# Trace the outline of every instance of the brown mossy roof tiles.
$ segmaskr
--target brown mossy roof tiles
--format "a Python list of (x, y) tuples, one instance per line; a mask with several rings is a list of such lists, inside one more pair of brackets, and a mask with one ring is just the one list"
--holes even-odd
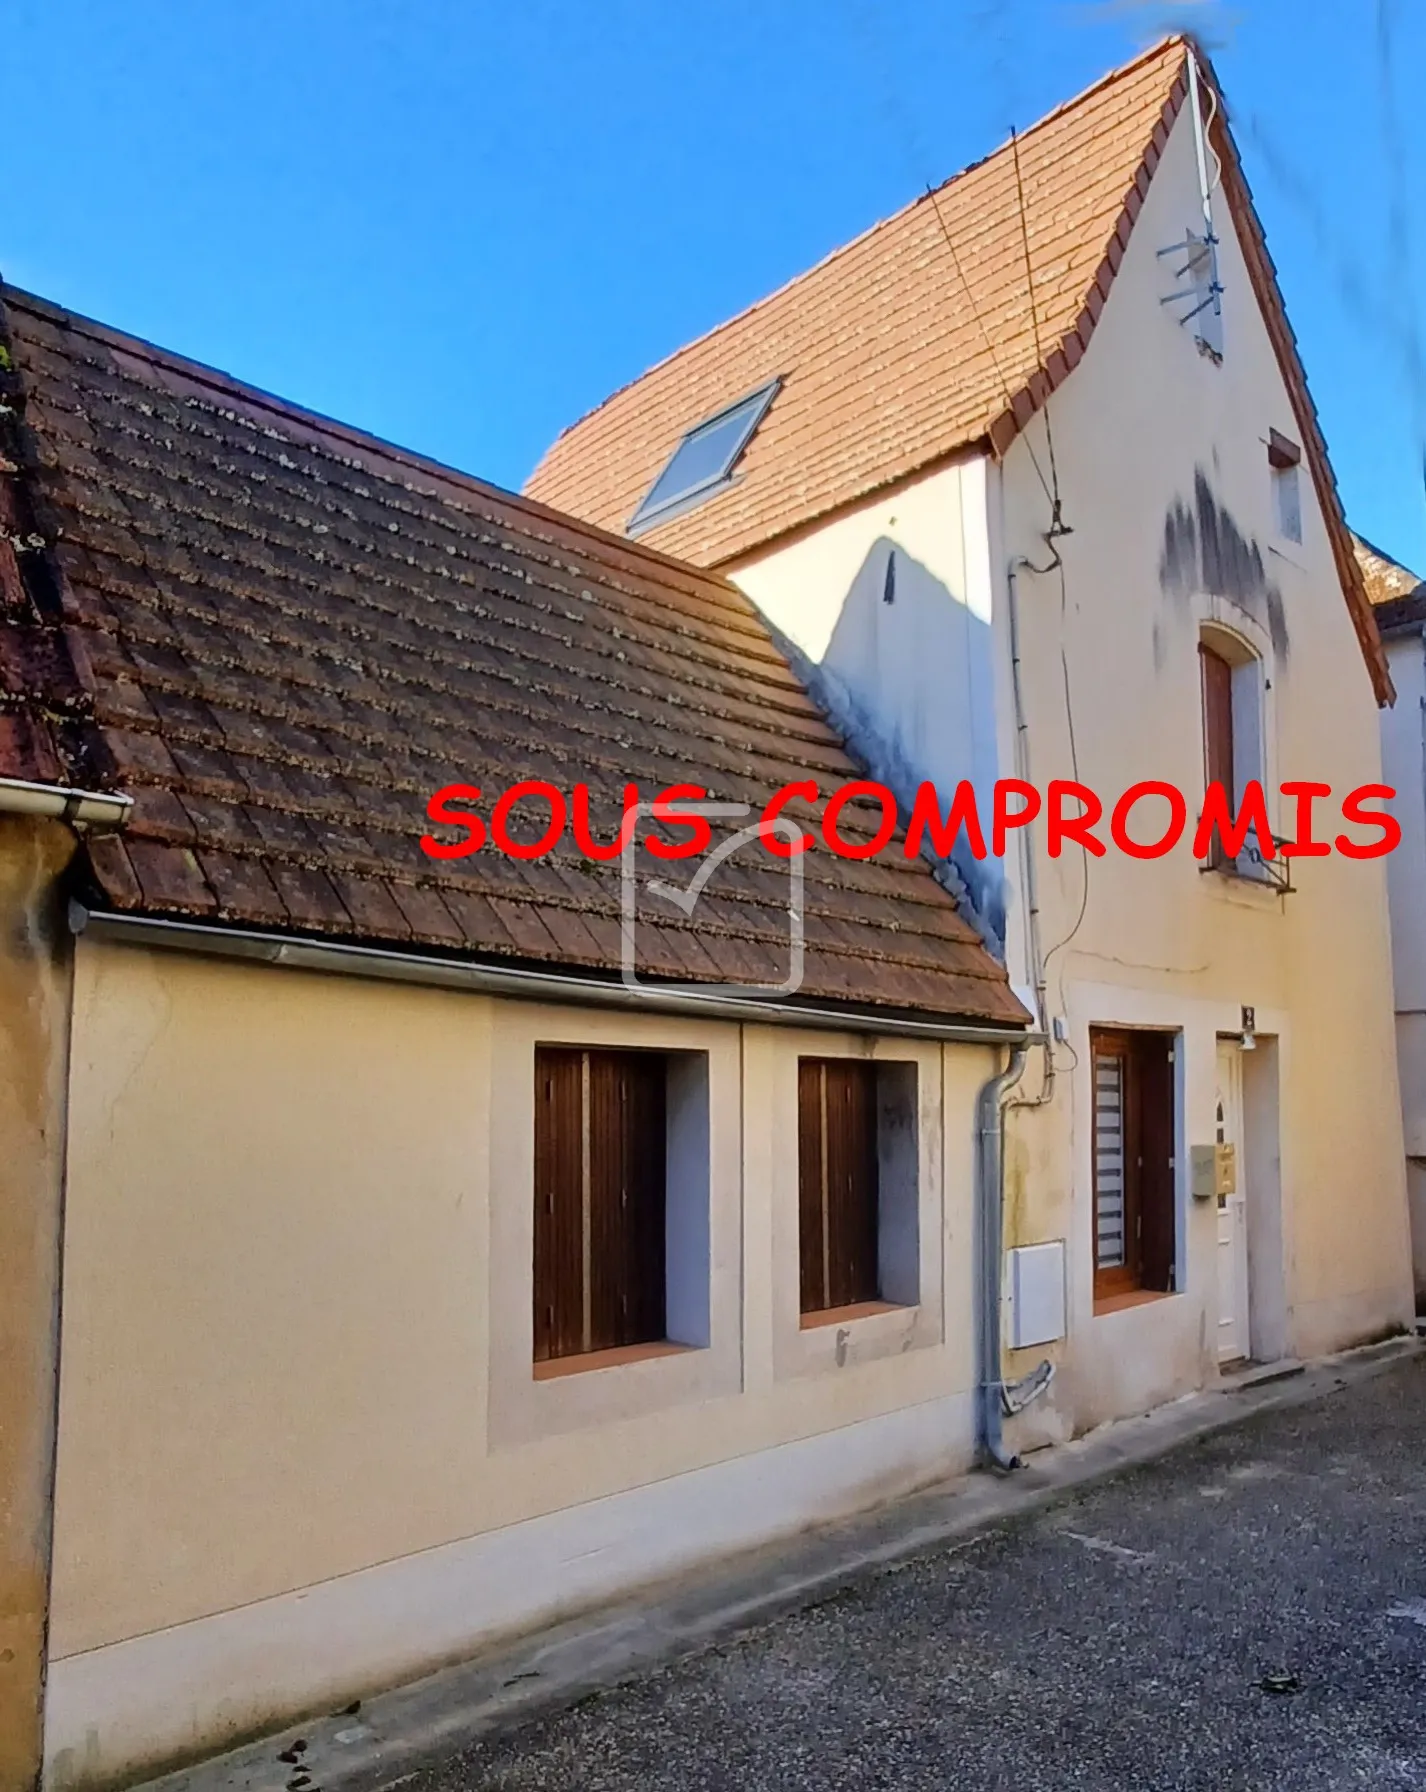
[[(693, 783), (758, 811), (780, 784), (811, 776), (827, 791), (858, 773), (748, 601), (727, 581), (330, 423), (7, 288), (0, 323), (14, 363), (16, 473), (0, 478), (43, 536), (35, 577), (19, 581), (0, 623), (0, 774), (114, 786), (136, 798), (126, 833), (89, 842), (88, 874), (114, 909), (611, 974), (619, 965), (620, 865), (587, 863), (566, 836), (549, 858), (519, 862), (488, 847), (465, 861), (433, 861), (420, 850), (430, 793), (451, 781), (481, 785), (485, 820), (501, 790), (526, 777), (591, 787), (594, 839), (614, 838), (626, 781), (648, 800), (666, 784)], [(895, 856), (844, 862), (821, 848), (806, 857), (806, 997), (1023, 1024), (1005, 974), (924, 863)], [(692, 917), (641, 896), (638, 942), (644, 971), (703, 982), (775, 982), (788, 950), (788, 870), (756, 846), (724, 862)], [(686, 883), (690, 865), (662, 865), (641, 849), (638, 876)], [(876, 818), (852, 805), (842, 819), (847, 838), (870, 838)]]

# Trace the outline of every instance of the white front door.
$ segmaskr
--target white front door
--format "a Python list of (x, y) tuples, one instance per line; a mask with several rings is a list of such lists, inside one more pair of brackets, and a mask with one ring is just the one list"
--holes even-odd
[(1215, 1140), (1234, 1146), (1235, 1192), (1217, 1195), (1218, 1358), (1222, 1362), (1245, 1358), (1249, 1351), (1248, 1276), (1245, 1172), (1242, 1123), (1242, 1072), (1241, 1047), (1236, 1040), (1220, 1039), (1217, 1046), (1217, 1070), (1215, 1104)]

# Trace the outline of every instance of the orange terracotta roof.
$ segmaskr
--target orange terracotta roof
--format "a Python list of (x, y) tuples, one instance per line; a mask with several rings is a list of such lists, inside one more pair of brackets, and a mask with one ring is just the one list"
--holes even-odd
[[(681, 350), (609, 399), (557, 439), (527, 484), (530, 495), (611, 529), (621, 530), (684, 432), (704, 417), (779, 374), (784, 385), (740, 462), (734, 485), (645, 537), (667, 551), (702, 564), (726, 563), (788, 530), (987, 437), (1005, 447), (1034, 409), (1020, 394), (1059, 351), (1065, 374), (1084, 348), (1064, 341), (1078, 330), (1116, 230), (1125, 238), (1185, 90), (1186, 43), (1177, 37), (1155, 47), (981, 162), (905, 208), (751, 309)], [(1017, 182), (1017, 158), (1034, 276), (1037, 318), (1031, 319)]]
[[(671, 356), (576, 423), (555, 441), (527, 484), (528, 494), (611, 530), (621, 531), (686, 430), (777, 375), (781, 388), (724, 490), (646, 534), (645, 540), (705, 567), (731, 565), (772, 541), (971, 448), (1001, 455), (1082, 357), (1106, 301), (1171, 126), (1186, 97), (1188, 40), (1175, 35), (1114, 72), (1013, 141), (868, 232), (765, 300)], [(1271, 257), (1220, 104), (1209, 125), (1236, 231), (1296, 415), (1348, 608), (1379, 703), (1395, 694)]]

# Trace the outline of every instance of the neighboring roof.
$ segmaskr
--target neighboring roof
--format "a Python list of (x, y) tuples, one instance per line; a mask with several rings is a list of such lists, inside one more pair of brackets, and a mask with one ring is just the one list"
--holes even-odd
[[(0, 775), (129, 792), (136, 806), (124, 834), (89, 840), (87, 873), (112, 909), (609, 973), (619, 966), (619, 865), (590, 865), (564, 841), (548, 859), (519, 863), (488, 848), (463, 861), (433, 863), (419, 849), (430, 792), (455, 780), (482, 786), (486, 818), (499, 791), (525, 777), (591, 785), (597, 837), (612, 836), (626, 780), (645, 796), (681, 781), (760, 807), (783, 782), (814, 776), (825, 791), (858, 774), (745, 596), (729, 583), (336, 425), (11, 289), (0, 289), (0, 333), (14, 371), (0, 370), (0, 395), (24, 423), (0, 415)], [(1000, 967), (923, 863), (891, 855), (846, 862), (820, 848), (806, 856), (806, 998), (1025, 1023)], [(641, 898), (638, 942), (644, 971), (712, 983), (777, 981), (787, 956), (787, 872), (758, 847), (725, 861), (692, 919)], [(639, 872), (686, 882), (687, 867), (658, 864), (641, 851)], [(846, 833), (871, 832), (871, 817), (848, 811)]]
[(1384, 636), (1401, 629), (1418, 629), (1426, 619), (1426, 581), (1361, 537), (1353, 535), (1355, 550), (1380, 633)]
[[(1188, 41), (1179, 35), (1156, 45), (992, 154), (861, 236), (782, 289), (666, 359), (563, 432), (527, 482), (527, 493), (611, 530), (622, 530), (685, 430), (775, 375), (783, 384), (725, 489), (642, 538), (706, 567), (727, 566), (809, 524), (969, 449), (1001, 455), (1082, 357), (1109, 292), (1173, 122), (1186, 98)], [(1296, 415), (1344, 592), (1379, 701), (1391, 700), (1391, 684), (1276, 276), (1220, 103), (1210, 127), (1242, 248)]]

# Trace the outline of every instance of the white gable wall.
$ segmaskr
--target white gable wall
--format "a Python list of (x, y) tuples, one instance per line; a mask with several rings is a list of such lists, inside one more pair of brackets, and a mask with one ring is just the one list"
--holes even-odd
[[(1254, 1223), (1252, 1346), (1257, 1355), (1330, 1349), (1405, 1323), (1411, 1300), (1382, 861), (1296, 860), (1293, 895), (1203, 869), (1191, 854), (1190, 835), (1166, 859), (1138, 862), (1114, 851), (1086, 868), (1076, 848), (1052, 862), (1036, 829), (1041, 949), (1048, 957), (1048, 1018), (1067, 1027), (1052, 1103), (1012, 1114), (1007, 1155), (1007, 1243), (1067, 1242), (1070, 1336), (1048, 1352), (1061, 1369), (1051, 1397), (1018, 1424), (1025, 1442), (1142, 1408), (1217, 1375), (1216, 1209), (1187, 1195), (1188, 1148), (1213, 1139), (1217, 1038), (1239, 1031), (1243, 1006), (1255, 1007), (1263, 1047), (1251, 1061), (1252, 1161), (1262, 1207)], [(1282, 779), (1317, 779), (1341, 793), (1381, 778), (1376, 708), (1306, 464), (1300, 473), (1303, 542), (1284, 541), (1277, 528), (1266, 445), (1270, 429), (1302, 438), (1221, 192), (1214, 194), (1224, 298), (1222, 366), (1205, 358), (1163, 297), (1172, 287), (1165, 249), (1202, 221), (1191, 121), (1186, 109), (1174, 128), (1087, 354), (1049, 405), (1063, 516), (1072, 531), (1057, 542), (1065, 577), (1018, 568), (1022, 673), (1032, 781), (1079, 776), (1111, 805), (1131, 782), (1174, 782), (1196, 817), (1204, 782), (1197, 639), (1205, 622), (1227, 630), (1259, 657), (1252, 690), (1275, 831), (1293, 832), (1295, 807), (1274, 794)], [(828, 696), (873, 770), (935, 781), (945, 802), (959, 778), (975, 780), (988, 830), (991, 782), (1017, 768), (1006, 574), (1013, 560), (1048, 564), (1050, 448), (1042, 415), (999, 466), (971, 455), (830, 521), (732, 574), (822, 676)], [(1103, 1023), (1181, 1031), (1177, 1295), (1123, 1310), (1094, 1310), (1088, 1030)], [(1001, 903), (1012, 981), (1031, 994), (1024, 869), (1017, 844), (1004, 863), (960, 864), (986, 911)], [(1166, 810), (1150, 801), (1135, 816), (1137, 837), (1153, 839)], [(1336, 804), (1322, 805), (1316, 834), (1331, 840), (1342, 826)], [(898, 568), (889, 604), (884, 571), (894, 548)]]
[[(1243, 1005), (1253, 1006), (1276, 1065), (1277, 1139), (1265, 1151), (1259, 1182), (1281, 1181), (1279, 1296), (1258, 1301), (1254, 1351), (1313, 1353), (1405, 1323), (1410, 1301), (1383, 861), (1296, 859), (1291, 896), (1199, 867), (1186, 840), (1166, 858), (1141, 863), (1114, 852), (1089, 864), (1088, 903), (1080, 852), (1038, 860), (1051, 1009), (1070, 1025), (1054, 1106), (1015, 1117), (1008, 1214), (1015, 1241), (1069, 1238), (1071, 1330), (1055, 1398), (1067, 1423), (1082, 1424), (1169, 1394), (1216, 1373), (1215, 1209), (1179, 1190), (1179, 1296), (1104, 1315), (1094, 1312), (1087, 1056), (1091, 1024), (1139, 1024), (1182, 1030), (1179, 1178), (1190, 1145), (1213, 1140), (1216, 1035), (1237, 1032)], [(1020, 573), (1020, 632), (1034, 780), (1074, 776), (1070, 721), (1081, 777), (1111, 804), (1131, 782), (1162, 779), (1181, 787), (1195, 816), (1204, 786), (1198, 636), (1205, 621), (1226, 627), (1261, 656), (1266, 780), (1317, 779), (1341, 793), (1381, 778), (1376, 706), (1306, 466), (1302, 467), (1302, 545), (1282, 541), (1275, 526), (1266, 442), (1270, 428), (1302, 441), (1221, 191), (1213, 200), (1221, 242), (1224, 362), (1215, 367), (1160, 299), (1171, 288), (1160, 250), (1202, 219), (1188, 110), (1175, 125), (1086, 357), (1049, 403), (1065, 523), (1074, 531), (1059, 542), (1066, 578)], [(1045, 420), (1012, 446), (991, 496), (1000, 655), (1007, 655), (1005, 566), (1020, 556), (1045, 564), (1049, 506), (1030, 452), (1049, 475)], [(1134, 818), (1139, 839), (1155, 838), (1168, 809), (1151, 801)], [(1342, 826), (1335, 803), (1321, 805), (1316, 835), (1331, 840)], [(1293, 832), (1294, 804), (1274, 808), (1277, 832)]]

